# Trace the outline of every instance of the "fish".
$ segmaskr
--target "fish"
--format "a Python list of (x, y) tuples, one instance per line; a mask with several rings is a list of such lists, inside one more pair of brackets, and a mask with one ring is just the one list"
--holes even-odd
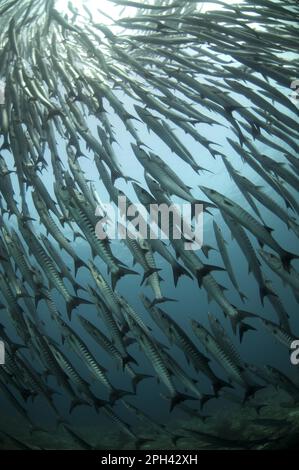
[(281, 260), (285, 268), (289, 270), (291, 261), (297, 258), (297, 255), (289, 252), (281, 247), (272, 236), (271, 233), (272, 229), (263, 225), (257, 221), (245, 210), (238, 204), (213, 189), (201, 186), (202, 191), (224, 211), (234, 218), (246, 228), (254, 234), (262, 245), (266, 244), (279, 254)]
[(273, 322), (272, 321), (260, 318), (263, 324), (275, 338), (289, 349), (290, 349), (292, 342), (296, 339), (290, 335), (288, 331), (286, 331), (278, 325)]
[(99, 364), (99, 363), (89, 350), (85, 343), (81, 339), (61, 318), (60, 323), (63, 329), (63, 336), (68, 345), (85, 363), (88, 367), (92, 375), (104, 385), (108, 390), (110, 394), (109, 401), (113, 403), (117, 400), (121, 399), (125, 395), (129, 395), (133, 393), (122, 390), (114, 388), (110, 382), (106, 375), (107, 370)]
[(240, 290), (235, 277), (229, 256), (228, 254), (226, 245), (227, 243), (223, 237), (222, 233), (220, 228), (214, 220), (213, 223), (214, 231), (218, 246), (225, 265), (227, 271), (231, 281), (234, 286), (239, 294), (240, 298), (244, 302), (247, 297)]
[(298, 296), (299, 282), (299, 275), (297, 271), (293, 268), (291, 268), (290, 272), (285, 269), (280, 259), (272, 253), (259, 249), (259, 253), (264, 262), (268, 264), (273, 271), (285, 282), (289, 284), (292, 287), (295, 297)]
[(207, 376), (211, 380), (213, 389), (216, 395), (220, 389), (228, 385), (228, 384), (217, 377), (209, 366), (209, 359), (200, 351), (181, 327), (167, 313), (157, 306), (152, 306), (148, 298), (143, 295), (142, 300), (145, 307), (149, 312), (155, 321), (163, 330), (171, 343), (175, 343), (184, 353), (188, 362), (192, 364), (196, 372), (201, 372)]
[(264, 297), (273, 295), (273, 291), (269, 288), (266, 281), (261, 269), (261, 264), (257, 256), (250, 240), (248, 236), (242, 226), (233, 218), (226, 213), (222, 211), (222, 216), (225, 222), (230, 229), (232, 238), (235, 238), (246, 259), (248, 263), (248, 271), (253, 273), (259, 287), (260, 298), (262, 305), (264, 302)]
[[(244, 374), (245, 370), (244, 364), (242, 365), (239, 357), (235, 353), (235, 351), (231, 343), (226, 335), (220, 345), (219, 341), (220, 337), (213, 337), (204, 327), (194, 320), (192, 320), (191, 325), (194, 332), (204, 346), (213, 356), (226, 371), (231, 380), (245, 388), (244, 402), (261, 387), (251, 385)], [(215, 327), (219, 325), (214, 323)]]

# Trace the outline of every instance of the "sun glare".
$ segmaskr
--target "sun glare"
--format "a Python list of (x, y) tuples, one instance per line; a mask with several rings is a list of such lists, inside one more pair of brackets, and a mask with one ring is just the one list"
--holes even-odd
[[(78, 14), (83, 16), (87, 16), (90, 14), (95, 22), (100, 22), (108, 25), (119, 19), (123, 16), (133, 16), (138, 13), (138, 9), (131, 7), (125, 7), (121, 5), (117, 5), (117, 0), (115, 2), (107, 0), (101, 0), (100, 2), (97, 0), (56, 0), (56, 8), (60, 11), (72, 15), (73, 11), (77, 10)], [(198, 1), (198, 8), (202, 13), (213, 10), (220, 9), (222, 4), (210, 2), (202, 2)], [(223, 0), (228, 5), (242, 3), (243, 0)], [(135, 0), (137, 3), (154, 4), (154, 0)], [(173, 0), (173, 3), (177, 3), (176, 0)]]
[[(111, 24), (120, 17), (120, 15), (124, 7), (118, 5), (108, 0), (101, 0), (100, 2), (96, 0), (56, 0), (56, 8), (60, 11), (72, 15), (75, 10), (78, 14), (86, 17), (90, 14), (95, 22), (100, 22), (107, 25)], [(130, 8), (126, 8), (126, 17), (127, 15), (127, 10), (131, 10)]]

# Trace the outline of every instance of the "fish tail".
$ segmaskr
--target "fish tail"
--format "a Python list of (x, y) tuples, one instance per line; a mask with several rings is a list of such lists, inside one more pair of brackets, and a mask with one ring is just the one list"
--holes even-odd
[(96, 412), (98, 413), (100, 409), (101, 408), (107, 405), (108, 403), (107, 401), (96, 398), (95, 398), (93, 402)]
[(127, 356), (122, 357), (122, 369), (124, 370), (127, 364), (132, 363), (138, 366), (138, 362), (136, 361), (134, 357), (133, 357), (129, 354), (125, 355)]
[(69, 411), (70, 415), (76, 407), (84, 405), (88, 406), (92, 406), (87, 401), (77, 398), (76, 398), (72, 400), (70, 406)]
[(50, 300), (47, 296), (46, 294), (39, 290), (40, 291), (37, 291), (34, 298), (35, 298), (35, 307), (37, 307), (37, 306), (39, 302), (39, 301), (44, 300)]
[(76, 277), (79, 268), (82, 267), (86, 266), (86, 264), (83, 260), (78, 257), (77, 256), (74, 260), (74, 269), (75, 275)]
[(137, 385), (143, 380), (144, 380), (148, 378), (153, 378), (153, 376), (152, 375), (136, 373), (133, 379), (132, 380), (132, 386), (135, 394), (137, 390)]
[(257, 329), (253, 327), (252, 326), (247, 324), (248, 323), (241, 322), (239, 327), (239, 331), (240, 343), (242, 342), (243, 337), (246, 332), (252, 330), (250, 331), (254, 331)]
[(74, 282), (73, 285), (74, 290), (75, 290), (77, 296), (77, 294), (78, 290), (82, 290), (86, 291), (86, 289), (80, 284), (76, 282)]
[(284, 250), (281, 256), (281, 260), (284, 267), (290, 273), (291, 261), (295, 259), (299, 259), (299, 256)]
[(26, 400), (26, 403), (31, 396), (33, 401), (37, 394), (38, 393), (25, 388), (24, 388), (20, 390), (21, 395), (25, 402)]
[(262, 385), (248, 385), (248, 386), (246, 389), (243, 401), (244, 404), (249, 398), (254, 397), (255, 394), (260, 390), (264, 389), (266, 387)]
[(67, 302), (67, 313), (69, 320), (71, 320), (72, 310), (73, 310), (81, 304), (90, 304), (92, 303), (88, 300), (75, 296), (73, 297), (72, 297), (70, 301)]
[(110, 405), (114, 405), (115, 402), (123, 398), (124, 396), (129, 395), (135, 395), (135, 394), (129, 391), (118, 389), (113, 389), (111, 393), (110, 392), (109, 402), (110, 400)]
[(212, 213), (207, 209), (210, 208), (215, 208), (217, 207), (215, 204), (211, 203), (201, 200), (196, 200), (191, 203), (191, 217), (193, 218), (195, 215), (195, 210), (197, 205), (201, 205), (202, 207), (203, 212), (205, 212), (210, 215), (212, 215)]
[(177, 262), (172, 266), (173, 274), (174, 284), (176, 287), (180, 276), (185, 275), (191, 278), (192, 280), (192, 277), (188, 271), (182, 266), (178, 263)]
[(205, 403), (206, 403), (210, 400), (214, 398), (215, 398), (215, 396), (211, 394), (205, 394), (200, 398), (199, 402), (200, 400), (200, 409), (201, 411), (203, 407)]
[(136, 275), (138, 274), (136, 271), (129, 269), (125, 267), (120, 267), (117, 271), (113, 271), (111, 274), (111, 279), (112, 289), (114, 290), (119, 279), (124, 276), (129, 274), (134, 275), (132, 274)]
[(9, 143), (8, 142), (4, 142), (1, 147), (0, 149), (1, 151), (6, 150), (10, 151), (11, 149), (11, 147)]
[(186, 400), (195, 400), (197, 399), (193, 397), (179, 392), (178, 392), (171, 398), (170, 407), (170, 412), (173, 411), (174, 408), (181, 403)]
[(150, 308), (155, 306), (155, 305), (169, 301), (175, 302), (178, 300), (166, 297), (162, 296), (164, 297), (154, 299), (151, 303), (150, 306)]
[(210, 250), (214, 250), (214, 248), (212, 246), (208, 245), (202, 245), (201, 249), (203, 252), (206, 258), (210, 257), (209, 256), (209, 252)]
[(237, 330), (237, 326), (240, 325), (239, 327), (239, 331), (240, 341), (242, 341), (243, 336), (246, 331), (250, 330), (254, 330), (256, 329), (247, 324), (242, 322), (245, 318), (252, 317), (257, 317), (257, 315), (247, 311), (241, 310), (237, 310), (237, 314), (233, 316), (230, 316), (232, 327), (234, 334), (236, 334)]
[(259, 291), (260, 295), (261, 302), (263, 306), (264, 304), (264, 297), (270, 295), (275, 296), (277, 297), (275, 293), (269, 288), (264, 284), (260, 287)]
[(143, 284), (147, 278), (151, 275), (155, 273), (157, 273), (162, 270), (159, 268), (149, 268), (149, 269), (145, 271), (141, 282), (140, 285), (144, 285)]
[(232, 387), (232, 385), (225, 381), (221, 379), (217, 378), (213, 383), (212, 386), (216, 397), (217, 396), (218, 396), (220, 390), (225, 387)]

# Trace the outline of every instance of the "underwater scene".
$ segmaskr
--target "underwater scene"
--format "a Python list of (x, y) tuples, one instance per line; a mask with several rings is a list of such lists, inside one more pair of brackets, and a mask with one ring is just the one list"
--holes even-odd
[(0, 450), (80, 449), (93, 450), (152, 449), (292, 449), (299, 445), (299, 197), (298, 123), (299, 101), (299, 3), (295, 0), (216, 0), (212, 2), (181, 0), (0, 0)]

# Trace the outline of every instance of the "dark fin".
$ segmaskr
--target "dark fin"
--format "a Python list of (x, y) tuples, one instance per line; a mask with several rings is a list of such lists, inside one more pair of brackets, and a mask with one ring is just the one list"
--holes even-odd
[(199, 287), (201, 287), (202, 281), (205, 276), (209, 274), (213, 271), (216, 270), (221, 271), (225, 271), (225, 268), (219, 267), (221, 266), (208, 265), (204, 265), (204, 267), (196, 270), (196, 275)]
[(96, 398), (93, 401), (94, 406), (97, 413), (98, 413), (101, 408), (109, 404), (109, 402), (107, 402), (107, 401)]
[(83, 400), (78, 398), (79, 399), (74, 399), (72, 400), (70, 406), (69, 411), (70, 415), (76, 407), (84, 405), (89, 406), (91, 406), (91, 404)]
[(199, 399), (200, 403), (200, 409), (201, 411), (203, 407), (205, 403), (206, 403), (210, 400), (214, 398), (215, 398), (215, 396), (211, 394), (205, 394), (205, 396), (204, 394), (200, 400)]
[(131, 345), (136, 343), (138, 341), (134, 338), (125, 337), (123, 341), (126, 348)]
[(264, 284), (259, 288), (260, 297), (262, 305), (264, 305), (264, 297), (270, 295), (272, 295), (276, 297), (278, 296), (269, 288)]
[(128, 354), (124, 357), (122, 357), (122, 369), (124, 370), (127, 364), (132, 363), (138, 366), (138, 362), (130, 355)]
[(114, 290), (119, 279), (124, 276), (127, 275), (132, 274), (130, 275), (135, 275), (140, 274), (137, 272), (124, 267), (121, 267), (117, 270), (119, 271), (113, 272), (111, 274), (111, 281), (112, 289)]
[(263, 385), (248, 385), (248, 386), (246, 389), (244, 397), (243, 402), (244, 403), (249, 399), (255, 395), (258, 391), (263, 389), (266, 387)]
[(135, 445), (136, 449), (137, 450), (141, 449), (142, 446), (146, 444), (154, 441), (154, 439), (148, 438), (139, 438), (135, 441)]
[[(211, 214), (208, 210), (209, 207), (213, 208), (217, 208), (216, 207), (214, 204), (206, 202), (207, 201), (197, 200), (196, 200), (191, 203), (191, 218), (193, 219), (195, 215), (195, 209), (196, 205), (202, 205), (202, 209), (204, 213), (205, 212), (211, 215)], [(198, 171), (200, 175), (200, 171), (203, 170), (201, 167), (198, 167), (198, 169), (194, 171)]]
[(201, 248), (206, 258), (208, 258), (209, 254), (210, 249), (211, 250), (215, 250), (216, 249), (209, 245), (202, 245), (202, 247)]
[(74, 259), (74, 269), (75, 275), (76, 277), (79, 268), (81, 267), (85, 267), (86, 265), (86, 264), (83, 260), (78, 257)]
[(38, 291), (35, 295), (35, 307), (37, 307), (37, 306), (39, 302), (39, 301), (44, 300), (50, 300), (46, 295), (46, 294), (40, 291)]
[(289, 272), (290, 270), (291, 261), (294, 259), (298, 259), (299, 257), (299, 256), (286, 251), (283, 252), (285, 253), (281, 256), (281, 260), (283, 265), (285, 269)]
[[(232, 327), (234, 334), (236, 334), (237, 326), (240, 322), (241, 325), (243, 319), (247, 318), (248, 317), (257, 317), (257, 315), (247, 311), (241, 310), (237, 310), (238, 314), (234, 316), (230, 316)], [(243, 326), (243, 331), (242, 335), (240, 330), (240, 338), (247, 330), (254, 329), (248, 325), (244, 324), (245, 326), (244, 328)], [(240, 325), (240, 329), (242, 328)], [(248, 326), (248, 328), (245, 327)]]
[(144, 285), (143, 284), (148, 277), (153, 274), (162, 270), (159, 268), (150, 268), (146, 271), (145, 271), (141, 282), (140, 285)]
[(170, 408), (170, 412), (178, 405), (182, 402), (186, 400), (195, 400), (197, 399), (193, 397), (188, 395), (177, 392), (175, 396), (171, 398)]
[(247, 141), (247, 139), (246, 138), (240, 130), (238, 133), (240, 145), (242, 148), (244, 143), (245, 145)]
[(151, 375), (136, 373), (135, 377), (132, 380), (132, 385), (134, 393), (136, 394), (137, 389), (137, 385), (143, 380), (149, 378), (153, 378), (153, 376)]
[(128, 324), (124, 324), (120, 326), (120, 331), (122, 336), (125, 336), (128, 332), (129, 334), (130, 330)]
[(125, 181), (125, 182), (129, 183), (127, 182), (134, 182), (139, 184), (141, 183), (137, 180), (128, 176), (122, 176), (122, 177)]
[(10, 151), (11, 149), (10, 144), (8, 142), (4, 142), (1, 147), (0, 150), (3, 151), (1, 150), (6, 150)]
[(176, 287), (179, 279), (179, 278), (181, 275), (185, 275), (191, 278), (192, 280), (192, 277), (190, 273), (182, 266), (178, 263), (176, 263), (176, 264), (172, 266), (173, 274), (174, 284)]
[(33, 395), (36, 396), (37, 394), (37, 393), (27, 389), (24, 388), (20, 390), (21, 395), (24, 400), (25, 401), (27, 402), (29, 398), (33, 396)]
[(175, 302), (178, 300), (166, 297), (163, 296), (163, 297), (156, 299), (155, 299), (151, 302), (150, 307), (152, 307), (158, 304), (163, 303), (169, 301)]
[(86, 240), (84, 236), (84, 235), (79, 232), (74, 232), (73, 237), (73, 241), (75, 241), (77, 237), (78, 238), (83, 238), (81, 239)]
[(76, 293), (77, 296), (78, 291), (81, 290), (85, 291), (86, 293), (86, 289), (80, 284), (76, 282), (74, 284), (73, 282), (73, 287)]
[(118, 389), (113, 389), (113, 390), (110, 395), (109, 399), (110, 403), (110, 405), (114, 405), (114, 404), (116, 401), (121, 399), (125, 396), (130, 395), (135, 395), (135, 394), (129, 391)]
[(243, 337), (246, 332), (251, 330), (254, 331), (257, 329), (253, 327), (252, 326), (245, 323), (241, 323), (239, 327), (239, 331), (240, 343), (242, 342)]
[(217, 380), (213, 381), (212, 386), (216, 397), (217, 396), (219, 395), (219, 392), (222, 388), (227, 387), (233, 388), (233, 386), (229, 383), (221, 379), (217, 378)]
[(70, 301), (66, 303), (67, 309), (67, 314), (70, 321), (71, 321), (72, 310), (79, 306), (81, 304), (89, 304), (93, 303), (88, 300), (78, 297), (72, 297)]
[(206, 201), (200, 200), (195, 200), (191, 205), (191, 214), (192, 218), (194, 217), (195, 205), (195, 204), (199, 204), (203, 206), (203, 212), (205, 212), (210, 215), (212, 215), (212, 213), (207, 209), (210, 208), (216, 208), (218, 207), (214, 204)]
[(274, 230), (274, 229), (268, 226), (264, 225), (264, 227), (270, 235), (271, 235)]

